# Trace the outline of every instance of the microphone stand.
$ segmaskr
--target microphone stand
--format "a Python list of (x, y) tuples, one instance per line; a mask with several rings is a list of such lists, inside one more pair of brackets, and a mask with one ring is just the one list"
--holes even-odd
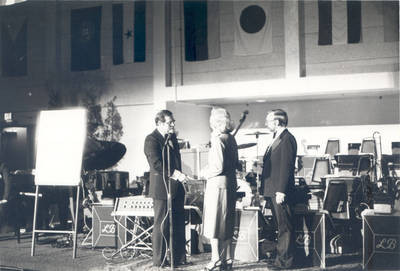
[(168, 136), (166, 140), (167, 160), (168, 183), (167, 200), (168, 209), (169, 215), (169, 246), (170, 258), (171, 270), (174, 270), (173, 239), (173, 229), (172, 208), (171, 187), (171, 180), (170, 175), (171, 177), (170, 162), (170, 147), (168, 143), (170, 139), (171, 135), (172, 134), (168, 134)]

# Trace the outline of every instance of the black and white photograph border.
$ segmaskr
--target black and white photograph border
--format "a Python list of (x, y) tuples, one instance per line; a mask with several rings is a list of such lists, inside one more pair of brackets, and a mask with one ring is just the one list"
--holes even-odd
[[(271, 110), (281, 109), (288, 114), (287, 130), (294, 136), (297, 146), (295, 169), (296, 205), (293, 220), (297, 247), (313, 259), (305, 266), (293, 266), (291, 270), (400, 270), (398, 222), (400, 174), (399, 1), (284, 0), (125, 0), (117, 1), (75, 0), (0, 0), (0, 270), (170, 270), (170, 257), (163, 267), (153, 267), (151, 245), (153, 204), (148, 202), (152, 167), (145, 153), (145, 139), (159, 124), (155, 118), (158, 111), (166, 109), (173, 113), (174, 129), (181, 156), (181, 172), (184, 176), (186, 236), (187, 264), (173, 267), (177, 270), (204, 270), (212, 258), (211, 242), (203, 234), (202, 220), (208, 158), (212, 145), (211, 113), (213, 108), (225, 108), (234, 124), (233, 136), (237, 144), (238, 159), (236, 217), (233, 240), (236, 251), (232, 270), (275, 270), (272, 264), (277, 231), (260, 233), (275, 226), (273, 206), (266, 203), (261, 187), (264, 181), (266, 155), (277, 142), (265, 118)], [(86, 120), (83, 150), (75, 140), (81, 131), (75, 127), (68, 129), (72, 115), (47, 126), (47, 139), (42, 141), (44, 131), (39, 125), (42, 112), (58, 112), (84, 108)], [(352, 230), (357, 236), (335, 235), (337, 229)], [(81, 169), (68, 167), (74, 161), (81, 165)], [(64, 178), (71, 175), (72, 186)], [(42, 159), (43, 152), (53, 158)]]

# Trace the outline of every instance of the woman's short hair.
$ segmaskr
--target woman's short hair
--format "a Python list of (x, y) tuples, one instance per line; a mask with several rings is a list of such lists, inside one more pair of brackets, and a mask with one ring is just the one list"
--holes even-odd
[(288, 118), (287, 114), (284, 110), (280, 109), (275, 109), (270, 111), (269, 111), (267, 115), (272, 114), (274, 115), (274, 119), (279, 121), (279, 125), (285, 127), (287, 126), (288, 122)]
[(229, 132), (233, 130), (234, 126), (229, 113), (223, 108), (214, 108), (211, 110), (210, 121), (210, 127), (211, 127), (213, 131), (224, 132)]

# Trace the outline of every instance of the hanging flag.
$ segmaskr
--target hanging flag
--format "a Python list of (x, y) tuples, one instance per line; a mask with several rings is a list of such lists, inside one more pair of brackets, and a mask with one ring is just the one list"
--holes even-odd
[(2, 64), (2, 75), (11, 77), (18, 76), (27, 76), (27, 21), (26, 17), (20, 17), (11, 17), (3, 21), (2, 24), (1, 38), (2, 42), (1, 46)]
[(113, 63), (116, 65), (124, 63), (141, 62), (145, 62), (146, 52), (146, 5), (145, 1), (136, 1), (132, 2), (125, 2), (122, 4), (113, 4)]
[(271, 1), (245, 1), (241, 2), (235, 1), (234, 4), (234, 55), (257, 55), (271, 53), (273, 48), (272, 44), (271, 5)]
[(71, 10), (71, 71), (77, 71), (100, 69), (100, 56), (101, 12), (101, 5), (100, 7), (96, 7)]
[(135, 1), (134, 12), (134, 29), (133, 33), (134, 37), (134, 61), (137, 62), (144, 62), (146, 57), (146, 2), (144, 1)]
[(359, 43), (361, 40), (361, 1), (332, 0), (318, 0), (319, 30), (318, 45), (325, 45), (355, 43)]
[(183, 2), (184, 8), (184, 25), (185, 47), (185, 61), (198, 61), (219, 58), (221, 54), (220, 49), (219, 20), (219, 2), (215, 0), (203, 0), (199, 1), (187, 0)]
[(399, 1), (384, 1), (383, 4), (383, 10), (384, 32), (384, 41), (387, 42), (394, 42), (399, 41)]

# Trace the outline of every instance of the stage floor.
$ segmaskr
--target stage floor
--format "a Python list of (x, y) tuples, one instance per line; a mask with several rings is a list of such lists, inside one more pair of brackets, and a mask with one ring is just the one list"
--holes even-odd
[[(137, 271), (148, 270), (159, 270), (152, 267), (152, 263), (150, 258), (143, 256), (137, 256), (130, 260), (118, 258), (111, 262), (106, 260), (102, 255), (102, 249), (94, 249), (82, 246), (81, 244), (85, 236), (79, 233), (78, 242), (77, 258), (72, 260), (72, 247), (56, 248), (51, 245), (63, 236), (49, 234), (40, 237), (37, 243), (34, 257), (30, 257), (31, 249), (31, 234), (22, 234), (21, 241), (18, 245), (15, 237), (11, 235), (0, 235), (0, 271), (7, 270), (38, 270), (43, 271), (47, 270), (51, 271), (64, 270), (88, 270), (92, 271), (97, 270), (102, 271), (133, 270)], [(362, 255), (356, 253), (351, 255), (329, 255), (327, 258), (327, 266), (326, 270), (362, 270), (361, 265)], [(184, 270), (193, 271), (202, 270), (209, 260), (211, 256), (209, 252), (195, 255), (188, 257), (189, 265), (177, 268), (174, 270)], [(249, 263), (235, 262), (234, 266), (234, 270), (268, 270), (267, 263), (261, 261), (256, 263)], [(319, 266), (306, 268), (292, 269), (293, 270), (320, 270)], [(3, 266), (12, 267), (16, 269), (7, 269)], [(169, 270), (169, 268), (165, 268), (161, 270)]]

